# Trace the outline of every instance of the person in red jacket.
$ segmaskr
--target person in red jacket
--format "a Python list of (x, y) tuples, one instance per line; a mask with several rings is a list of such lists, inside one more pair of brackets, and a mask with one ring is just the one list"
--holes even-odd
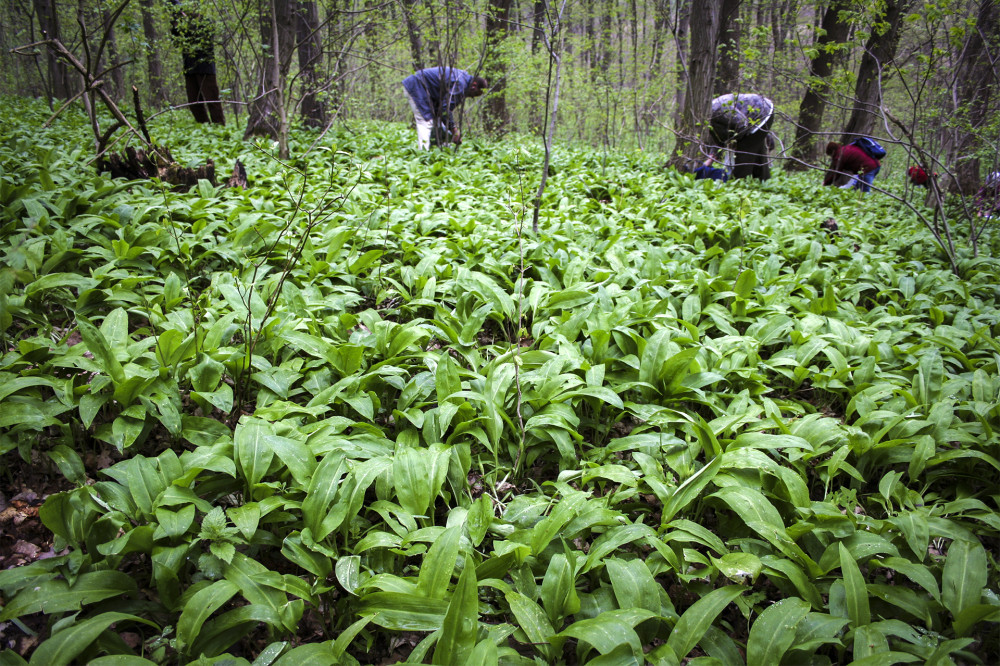
[(836, 142), (829, 142), (826, 148), (826, 154), (831, 157), (831, 163), (822, 183), (826, 186), (833, 185), (844, 188), (853, 187), (867, 193), (873, 181), (880, 169), (880, 161), (871, 157), (860, 148), (852, 144), (842, 145)]

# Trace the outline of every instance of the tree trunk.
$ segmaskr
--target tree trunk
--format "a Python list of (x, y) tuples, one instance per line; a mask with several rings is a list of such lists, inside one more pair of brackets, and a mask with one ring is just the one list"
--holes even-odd
[(775, 2), (771, 8), (771, 20), (772, 38), (776, 54), (777, 52), (785, 51), (785, 43), (790, 27), (798, 24), (797, 18), (798, 4), (797, 0), (785, 0), (782, 2)]
[(723, 0), (706, 0), (699, 3), (698, 12), (691, 17), (691, 41), (687, 72), (687, 92), (677, 131), (677, 137), (672, 159), (668, 162), (676, 167), (695, 161), (700, 161), (702, 146), (710, 142), (708, 135), (708, 118), (711, 104), (715, 67), (715, 57), (721, 25)]
[(534, 0), (533, 11), (532, 53), (536, 54), (543, 41), (543, 32), (545, 29), (546, 0)]
[(123, 97), (125, 89), (124, 76), (124, 70), (120, 63), (119, 53), (114, 28), (114, 23), (112, 19), (112, 12), (104, 9), (101, 13), (102, 19), (102, 24), (106, 40), (107, 58), (106, 66), (101, 69), (110, 68), (111, 70), (108, 75), (112, 84), (109, 93), (111, 97), (117, 101)]
[(882, 73), (895, 55), (903, 20), (914, 0), (888, 0), (882, 21), (874, 25), (859, 66), (855, 90), (853, 109), (843, 134), (842, 141), (847, 143), (860, 136), (871, 134), (880, 114), (882, 98)]
[(154, 0), (141, 0), (140, 4), (145, 42), (147, 46), (146, 57), (149, 91), (149, 97), (154, 107), (159, 107), (169, 103), (167, 95), (158, 46), (158, 35), (155, 24), (155, 18), (153, 13), (154, 5)]
[(669, 17), (669, 3), (665, 0), (656, 0), (654, 11), (655, 11), (653, 23), (653, 39), (651, 47), (651, 59), (652, 65), (648, 77), (654, 77), (659, 73), (667, 29), (670, 24)]
[(322, 59), (322, 47), (319, 29), (319, 13), (315, 0), (305, 0), (298, 3), (296, 22), (298, 49), (298, 59), (303, 90), (303, 94), (300, 111), (306, 125), (310, 127), (322, 127), (326, 125), (326, 109), (318, 94), (319, 82), (318, 68)]
[(257, 78), (260, 83), (255, 97), (249, 105), (248, 122), (244, 137), (244, 141), (253, 136), (265, 136), (279, 141), (279, 154), (287, 158), (287, 111), (285, 107), (285, 88), (287, 69), (293, 44), (293, 13), (290, 0), (263, 0), (260, 17), (262, 52), (259, 56)]
[(825, 95), (829, 87), (828, 81), (839, 58), (836, 48), (838, 44), (845, 42), (849, 33), (849, 23), (841, 18), (841, 13), (849, 8), (849, 0), (832, 0), (822, 18), (821, 33), (815, 44), (816, 56), (810, 60), (810, 82), (800, 104), (798, 122), (795, 139), (791, 153), (793, 160), (787, 165), (790, 170), (805, 170), (818, 157), (815, 145), (815, 135), (821, 128), (827, 102)]
[(503, 51), (509, 28), (509, 22), (512, 0), (490, 0), (486, 17), (486, 30), (491, 93), (487, 101), (486, 130), (493, 134), (499, 134), (509, 121), (509, 114), (507, 109), (505, 93), (506, 55)]
[(412, 18), (412, 11), (417, 0), (403, 0), (400, 6), (403, 16), (409, 40), (411, 53), (411, 60), (414, 71), (418, 71), (425, 68), (422, 53), (423, 48), (420, 35)]
[(691, 0), (678, 0), (673, 31), (678, 63), (676, 78), (675, 105), (673, 121), (675, 127), (680, 127), (682, 114), (686, 103), (688, 84), (688, 74), (686, 64), (684, 60), (688, 55), (690, 36)]
[(948, 191), (953, 194), (973, 195), (980, 188), (980, 160), (976, 149), (988, 144), (980, 135), (987, 120), (987, 114), (1000, 86), (992, 63), (996, 62), (1000, 45), (1000, 27), (998, 19), (1000, 4), (997, 0), (981, 0), (975, 28), (970, 30), (956, 74), (956, 98), (960, 104), (956, 114), (956, 129), (955, 140), (951, 143), (948, 159), (954, 177), (946, 186)]
[(721, 23), (719, 39), (719, 54), (714, 87), (714, 95), (718, 96), (724, 94), (738, 92), (740, 83), (739, 78), (739, 54), (741, 26), (739, 20), (740, 7), (743, 0), (723, 0), (721, 12)]
[[(70, 96), (70, 82), (68, 69), (66, 63), (59, 59), (52, 49), (47, 49), (45, 54), (49, 83), (49, 93), (51, 97), (64, 99)], [(57, 12), (54, 0), (34, 0), (35, 10), (38, 16), (39, 26), (44, 38), (51, 39), (61, 39)]]

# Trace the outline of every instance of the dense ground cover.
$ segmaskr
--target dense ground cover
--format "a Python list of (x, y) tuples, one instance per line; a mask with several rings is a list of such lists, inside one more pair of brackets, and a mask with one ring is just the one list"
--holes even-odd
[[(252, 182), (245, 190), (202, 185), (186, 193), (94, 175), (83, 117), (67, 118), (44, 130), (45, 108), (7, 99), (0, 109), (0, 189), (3, 265), (0, 269), (0, 444), (4, 465), (0, 587), (3, 664), (30, 663), (394, 663), (789, 664), (996, 663), (1000, 613), (997, 558), (1000, 490), (1000, 318), (995, 238), (981, 258), (963, 257), (956, 277), (912, 215), (886, 198), (820, 188), (814, 174), (722, 186), (658, 169), (656, 156), (557, 149), (537, 238), (520, 227), (540, 169), (537, 141), (469, 142), (457, 153), (417, 154), (404, 126), (344, 128), (327, 135), (309, 158), (283, 166), (238, 141), (238, 128), (152, 127), (183, 161), (245, 159)], [(818, 229), (830, 217), (840, 224), (837, 236)], [(293, 153), (317, 138), (300, 132)]]

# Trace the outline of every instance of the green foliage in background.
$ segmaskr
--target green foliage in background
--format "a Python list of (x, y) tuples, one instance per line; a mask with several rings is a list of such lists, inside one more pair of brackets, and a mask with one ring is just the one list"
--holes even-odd
[[(466, 142), (459, 151), (416, 152), (411, 131), (396, 125), (330, 132), (315, 151), (285, 167), (235, 140), (236, 128), (152, 127), (180, 160), (245, 160), (252, 184), (245, 190), (200, 185), (185, 194), (150, 182), (111, 181), (88, 166), (87, 126), (74, 114), (43, 131), (44, 106), (5, 99), (0, 110), (0, 341), (0, 452), (51, 469), (66, 489), (45, 499), (39, 517), (55, 536), (54, 557), (0, 572), (1, 623), (44, 619), (39, 645), (28, 658), (0, 652), (3, 664), (152, 663), (332, 664), (365, 662), (368, 655), (437, 664), (787, 664), (988, 663), (997, 657), (1000, 434), (1000, 319), (996, 238), (952, 272), (925, 230), (889, 198), (821, 187), (814, 176), (780, 174), (764, 184), (703, 182), (657, 166), (659, 156), (559, 148), (554, 157), (537, 237), (520, 229), (542, 163), (538, 141)], [(316, 135), (296, 131), (291, 152), (300, 156)], [(818, 228), (831, 217), (841, 226), (837, 236)], [(137, 648), (122, 640), (125, 630), (142, 637)]]

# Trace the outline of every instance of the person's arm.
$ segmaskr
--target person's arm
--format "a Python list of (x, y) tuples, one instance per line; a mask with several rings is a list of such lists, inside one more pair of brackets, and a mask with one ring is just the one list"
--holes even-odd
[(836, 178), (837, 178), (841, 160), (842, 150), (838, 149), (832, 157), (830, 165), (824, 177), (823, 184), (825, 186), (832, 185)]
[(429, 70), (424, 69), (417, 72), (404, 80), (403, 85), (412, 98), (417, 108), (425, 119), (432, 120), (436, 117), (432, 94), (430, 89)]
[(472, 76), (463, 70), (453, 69), (448, 70), (448, 82), (449, 84), (447, 92), (448, 99), (442, 105), (444, 109), (445, 120), (448, 130), (453, 133), (457, 131), (452, 112), (455, 107), (464, 103), (465, 96), (465, 92), (472, 78)]

